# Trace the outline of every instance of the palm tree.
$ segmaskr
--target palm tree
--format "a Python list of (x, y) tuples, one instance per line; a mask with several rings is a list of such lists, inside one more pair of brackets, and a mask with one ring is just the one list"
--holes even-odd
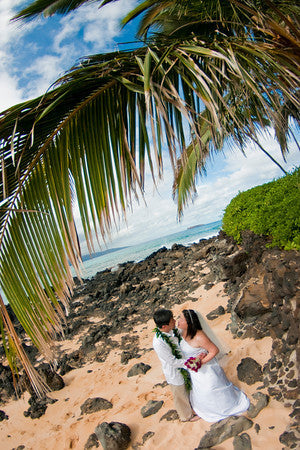
[[(144, 43), (139, 49), (88, 56), (73, 67), (43, 96), (12, 107), (0, 114), (0, 151), (2, 167), (0, 186), (0, 285), (21, 324), (34, 343), (48, 358), (52, 358), (51, 339), (63, 330), (61, 326), (73, 286), (69, 262), (73, 265), (79, 277), (81, 256), (72, 207), (74, 198), (78, 197), (81, 219), (89, 249), (93, 251), (92, 232), (105, 239), (114, 223), (126, 210), (133, 196), (142, 196), (145, 171), (148, 166), (154, 181), (162, 175), (163, 147), (165, 140), (175, 173), (174, 194), (178, 200), (178, 210), (180, 215), (194, 188), (195, 177), (204, 170), (207, 156), (212, 152), (222, 150), (225, 140), (233, 140), (244, 150), (249, 139), (257, 143), (261, 128), (274, 126), (283, 154), (288, 150), (286, 137), (291, 131), (289, 119), (298, 120), (299, 34), (297, 24), (299, 7), (289, 7), (287, 15), (285, 2), (256, 1), (178, 0), (144, 1), (124, 19), (124, 24), (142, 14), (139, 31)], [(16, 372), (20, 359), (37, 392), (45, 388), (26, 358), (3, 302), (0, 297), (0, 323), (4, 346), (12, 369)], [(37, 0), (17, 15), (16, 19), (31, 19), (40, 14), (66, 13), (87, 2), (83, 0)], [(101, 7), (113, 0), (100, 1)]]

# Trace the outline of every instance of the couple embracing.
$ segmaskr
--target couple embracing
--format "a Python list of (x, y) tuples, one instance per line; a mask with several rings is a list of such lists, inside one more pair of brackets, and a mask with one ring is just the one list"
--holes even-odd
[(246, 395), (230, 382), (217, 361), (216, 357), (219, 352), (215, 337), (200, 314), (190, 309), (183, 310), (178, 321), (178, 329), (176, 326), (172, 311), (165, 309), (160, 309), (155, 312), (153, 317), (156, 325), (153, 346), (162, 364), (162, 368), (167, 381), (172, 391), (175, 407), (181, 421), (195, 421), (201, 418), (208, 422), (215, 422), (233, 415), (239, 414), (247, 410), (250, 404), (249, 400)]

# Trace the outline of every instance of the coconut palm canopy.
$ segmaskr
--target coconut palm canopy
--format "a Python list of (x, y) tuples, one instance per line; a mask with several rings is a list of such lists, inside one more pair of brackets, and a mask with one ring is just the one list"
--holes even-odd
[[(299, 7), (284, 1), (188, 0), (141, 1), (123, 21), (123, 25), (134, 19), (140, 20), (139, 33), (143, 43), (138, 49), (84, 57), (53, 85), (43, 96), (14, 106), (0, 114), (0, 144), (1, 166), (0, 193), (0, 279), (1, 287), (19, 321), (34, 343), (47, 357), (51, 359), (51, 339), (63, 330), (61, 325), (73, 286), (70, 262), (78, 273), (81, 255), (72, 208), (74, 198), (78, 199), (82, 224), (89, 249), (93, 251), (92, 232), (104, 239), (131, 202), (132, 196), (142, 196), (145, 170), (151, 171), (154, 182), (162, 173), (164, 158), (170, 157), (174, 168), (174, 190), (180, 216), (195, 186), (195, 177), (204, 170), (207, 155), (222, 149), (225, 141), (236, 142), (243, 152), (250, 139), (259, 145), (258, 135), (263, 128), (273, 126), (283, 154), (288, 151), (287, 138), (292, 120), (299, 124), (299, 108), (298, 85), (300, 60)], [(0, 323), (4, 347), (11, 367), (16, 372), (21, 361), (36, 390), (41, 391), (43, 386), (23, 351), (2, 299), (0, 299), (1, 315)], [(87, 2), (83, 0), (36, 0), (16, 16), (14, 20), (30, 20), (39, 15), (65, 14)], [(115, 0), (99, 1), (99, 15), (102, 6)], [(165, 144), (169, 152), (162, 151)]]

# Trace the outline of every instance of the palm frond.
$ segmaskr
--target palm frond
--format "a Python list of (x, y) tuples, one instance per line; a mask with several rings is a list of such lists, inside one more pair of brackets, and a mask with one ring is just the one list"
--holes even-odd
[(31, 20), (42, 14), (46, 17), (51, 16), (55, 14), (67, 14), (72, 11), (78, 8), (84, 4), (93, 3), (96, 1), (102, 1), (100, 0), (35, 0), (27, 7), (23, 9), (17, 14), (14, 16), (13, 20)]
[[(196, 176), (204, 172), (208, 154), (222, 149), (225, 140), (230, 138), (239, 144), (242, 152), (250, 139), (257, 143), (260, 128), (273, 125), (283, 154), (288, 150), (286, 137), (290, 130), (289, 119), (299, 120), (299, 78), (298, 49), (294, 60), (293, 55), (299, 43), (298, 35), (289, 23), (297, 23), (295, 12), (286, 21), (268, 1), (268, 11), (254, 7), (258, 2), (190, 0), (164, 1), (149, 0), (140, 4), (128, 19), (144, 14), (140, 32), (145, 35), (153, 27), (161, 33), (152, 35), (147, 45), (132, 51), (93, 55), (83, 59), (59, 80), (44, 96), (12, 107), (0, 114), (0, 286), (26, 332), (40, 349), (51, 358), (51, 338), (62, 331), (61, 323), (73, 286), (70, 265), (80, 274), (81, 254), (72, 207), (74, 196), (78, 199), (81, 221), (89, 250), (93, 250), (92, 234), (105, 239), (130, 204), (133, 196), (142, 196), (147, 164), (155, 181), (162, 173), (163, 148), (166, 143), (176, 176), (175, 191), (180, 215), (193, 190)], [(41, 13), (67, 12), (84, 2), (77, 0), (46, 1), (39, 0), (18, 14), (18, 18), (29, 18)], [(25, 361), (9, 323), (5, 306), (1, 304), (1, 331), (7, 350)], [(111, 2), (104, 0), (100, 6)]]

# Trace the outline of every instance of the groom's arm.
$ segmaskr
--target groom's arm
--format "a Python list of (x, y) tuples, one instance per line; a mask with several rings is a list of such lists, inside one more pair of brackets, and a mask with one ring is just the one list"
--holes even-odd
[(164, 342), (159, 339), (157, 339), (153, 344), (154, 349), (162, 363), (167, 364), (175, 368), (185, 368), (184, 361), (185, 363), (185, 359), (178, 359), (173, 355), (170, 347)]

